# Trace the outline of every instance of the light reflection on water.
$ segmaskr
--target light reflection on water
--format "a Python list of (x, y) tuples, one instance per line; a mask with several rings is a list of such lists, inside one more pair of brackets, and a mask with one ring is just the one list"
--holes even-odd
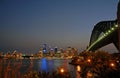
[(41, 66), (41, 71), (48, 72), (48, 63), (46, 58), (43, 58), (41, 61), (40, 68)]
[(65, 60), (67, 59), (63, 60), (59, 59), (61, 60), (55, 60), (51, 59), (49, 60), (45, 58), (43, 58), (41, 59), (34, 60), (26, 59), (21, 60), (19, 59), (14, 60), (16, 59), (0, 59), (0, 78), (22, 78), (22, 76), (26, 73), (31, 71), (46, 72), (52, 73), (52, 72), (56, 71), (59, 66), (63, 66), (64, 67), (70, 71), (72, 75), (72, 78), (75, 78), (76, 76), (76, 68), (74, 66), (70, 65), (69, 64), (70, 60)]

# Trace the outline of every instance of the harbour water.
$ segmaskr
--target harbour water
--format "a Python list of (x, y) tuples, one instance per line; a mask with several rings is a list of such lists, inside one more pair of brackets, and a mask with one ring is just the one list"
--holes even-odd
[(76, 74), (77, 74), (76, 71), (76, 67), (72, 65), (71, 65), (68, 63), (72, 60), (66, 59), (49, 59), (43, 58), (41, 59), (0, 59), (0, 78), (22, 78), (25, 73), (32, 71), (43, 72), (47, 72), (51, 73), (55, 71), (57, 71), (58, 68), (62, 66), (63, 67), (67, 69), (67, 71), (69, 71), (71, 75), (71, 78), (75, 78), (77, 77)]

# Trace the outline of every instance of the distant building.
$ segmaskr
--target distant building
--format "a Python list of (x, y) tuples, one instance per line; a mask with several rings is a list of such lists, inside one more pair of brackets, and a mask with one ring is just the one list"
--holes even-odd
[(55, 54), (56, 52), (57, 54), (58, 49), (56, 46), (54, 49)]
[(47, 44), (43, 44), (43, 53), (47, 53)]

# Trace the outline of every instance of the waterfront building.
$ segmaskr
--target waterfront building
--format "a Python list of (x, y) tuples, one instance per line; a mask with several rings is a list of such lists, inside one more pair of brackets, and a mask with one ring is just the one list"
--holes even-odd
[(53, 57), (55, 54), (54, 50), (55, 49), (51, 48), (49, 54), (50, 52), (50, 56)]
[(47, 44), (43, 44), (43, 53), (47, 53)]
[(44, 57), (43, 56), (43, 51), (40, 50), (38, 53), (38, 58)]
[(54, 49), (55, 54), (56, 52), (57, 54), (58, 49), (56, 46)]

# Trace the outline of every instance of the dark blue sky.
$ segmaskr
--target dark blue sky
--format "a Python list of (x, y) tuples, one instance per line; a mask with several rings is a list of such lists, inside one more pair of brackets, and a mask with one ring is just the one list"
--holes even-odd
[[(69, 46), (78, 48), (79, 49), (85, 49), (86, 47), (89, 43), (91, 32), (95, 24), (99, 22), (99, 21), (108, 20), (112, 20), (116, 19), (117, 6), (118, 0), (0, 0), (0, 51), (5, 51), (10, 50), (17, 49), (20, 51), (25, 51), (23, 50), (32, 51), (30, 52), (38, 51), (41, 45), (45, 43), (52, 47), (56, 46), (64, 48)], [(111, 51), (116, 50), (113, 45), (109, 50)], [(104, 49), (108, 50), (107, 48)]]

